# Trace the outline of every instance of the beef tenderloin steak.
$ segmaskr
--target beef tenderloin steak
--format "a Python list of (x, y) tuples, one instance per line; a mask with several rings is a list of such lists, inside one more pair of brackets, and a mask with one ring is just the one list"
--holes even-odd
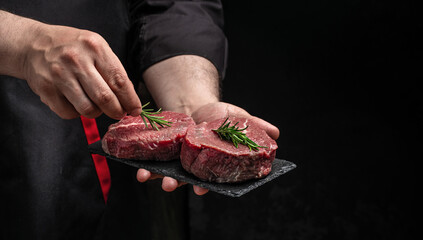
[(195, 124), (192, 118), (185, 114), (167, 111), (164, 111), (155, 116), (163, 116), (165, 120), (172, 122), (171, 127), (159, 127), (159, 131), (153, 129), (147, 120), (147, 127), (140, 116), (135, 117), (127, 116), (122, 119), (118, 122), (109, 126), (108, 130), (102, 140), (102, 147), (105, 152), (116, 157), (121, 158), (147, 160), (167, 161), (179, 158), (182, 141), (186, 134), (187, 128)]
[(233, 143), (222, 139), (212, 130), (218, 128), (226, 119), (216, 120), (208, 123), (204, 122), (198, 125), (189, 127), (182, 146), (181, 153), (181, 163), (184, 169), (203, 180), (221, 183), (224, 182), (240, 182), (250, 179), (261, 178), (268, 175), (271, 170), (272, 163), (275, 158), (277, 146), (276, 142), (267, 135), (266, 132), (250, 120), (243, 118), (228, 118), (231, 122), (230, 126), (237, 122), (239, 129), (250, 126), (243, 132), (252, 140), (261, 146), (265, 146), (268, 148), (259, 148), (258, 151), (250, 150), (246, 145), (238, 145), (237, 149)]

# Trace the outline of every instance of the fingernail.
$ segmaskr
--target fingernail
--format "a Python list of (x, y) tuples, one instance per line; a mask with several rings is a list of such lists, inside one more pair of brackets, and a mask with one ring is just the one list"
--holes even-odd
[(133, 110), (130, 115), (134, 117), (139, 116), (141, 113), (142, 109), (141, 108), (137, 108)]

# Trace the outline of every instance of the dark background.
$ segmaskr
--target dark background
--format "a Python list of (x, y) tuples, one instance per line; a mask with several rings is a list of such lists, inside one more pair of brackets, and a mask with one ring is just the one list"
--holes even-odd
[(191, 239), (379, 239), (411, 239), (419, 224), (417, 217), (417, 162), (422, 160), (422, 102), (421, 89), (417, 85), (417, 68), (421, 68), (421, 54), (416, 35), (421, 26), (417, 21), (417, 6), (411, 1), (360, 1), (356, 0), (340, 1), (236, 1), (224, 0), (225, 29), (229, 42), (229, 59), (226, 77), (223, 83), (223, 100), (244, 108), (252, 114), (261, 117), (279, 127), (281, 134), (277, 142), (279, 146), (276, 157), (294, 162), (298, 167), (287, 174), (240, 198), (232, 198), (212, 193), (200, 198), (191, 193), (189, 200), (189, 219)]

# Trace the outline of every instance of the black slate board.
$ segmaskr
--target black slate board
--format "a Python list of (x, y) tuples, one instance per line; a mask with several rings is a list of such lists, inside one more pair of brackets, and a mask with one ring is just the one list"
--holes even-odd
[(127, 159), (116, 158), (116, 157), (106, 154), (101, 147), (101, 140), (89, 145), (89, 149), (91, 153), (102, 155), (108, 158), (134, 167), (146, 169), (153, 173), (164, 175), (188, 183), (202, 187), (221, 194), (233, 197), (239, 197), (264, 184), (288, 172), (296, 167), (295, 163), (280, 159), (275, 159), (272, 165), (272, 170), (270, 174), (264, 178), (260, 179), (246, 181), (241, 183), (213, 183), (204, 181), (185, 171), (182, 167), (179, 160), (175, 160), (164, 162)]

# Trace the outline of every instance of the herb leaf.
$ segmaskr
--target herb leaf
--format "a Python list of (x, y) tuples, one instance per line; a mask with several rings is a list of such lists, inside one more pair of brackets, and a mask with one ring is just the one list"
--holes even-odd
[(258, 151), (258, 148), (268, 148), (265, 146), (260, 146), (256, 143), (247, 137), (245, 133), (241, 132), (248, 128), (248, 125), (244, 128), (241, 129), (236, 125), (240, 122), (236, 122), (234, 125), (230, 126), (231, 121), (228, 121), (229, 116), (221, 125), (218, 129), (213, 129), (212, 131), (216, 132), (221, 139), (224, 140), (231, 141), (234, 145), (237, 149), (238, 148), (238, 144), (240, 144), (248, 146), (250, 150)]
[(147, 119), (150, 124), (152, 128), (158, 131), (159, 131), (159, 127), (158, 129), (157, 124), (162, 127), (167, 126), (167, 127), (171, 127), (172, 122), (167, 121), (163, 119), (165, 117), (161, 116), (153, 116), (161, 113), (161, 109), (162, 108), (158, 109), (155, 113), (153, 109), (146, 109), (144, 108), (150, 104), (150, 101), (142, 106), (142, 111), (140, 115), (143, 121), (147, 128)]

